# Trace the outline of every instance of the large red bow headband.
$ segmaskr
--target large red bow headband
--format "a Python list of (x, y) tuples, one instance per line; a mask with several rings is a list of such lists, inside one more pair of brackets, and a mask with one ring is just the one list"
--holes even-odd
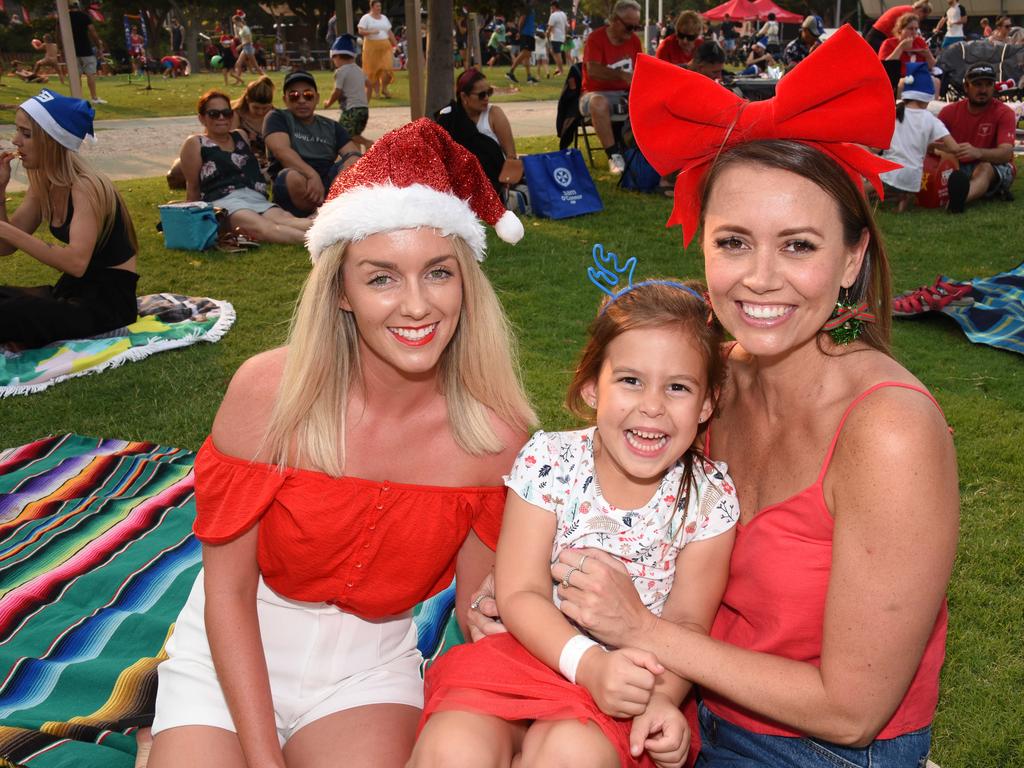
[(902, 167), (850, 142), (877, 148), (889, 147), (895, 124), (895, 102), (890, 82), (875, 52), (849, 25), (845, 25), (778, 82), (775, 98), (751, 103), (704, 76), (643, 54), (639, 56), (629, 98), (630, 118), (637, 145), (656, 170), (663, 175), (680, 170), (675, 186), (673, 211), (666, 226), (682, 225), (685, 246), (694, 237), (700, 218), (700, 184), (717, 155), (738, 144), (760, 140), (787, 139), (809, 144), (835, 159), (859, 187), (864, 176), (882, 197), (880, 173)]

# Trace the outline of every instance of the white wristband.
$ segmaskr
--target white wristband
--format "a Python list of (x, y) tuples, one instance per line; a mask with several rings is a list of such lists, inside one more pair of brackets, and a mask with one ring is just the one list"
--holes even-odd
[(600, 647), (598, 643), (583, 634), (576, 634), (565, 643), (559, 657), (559, 669), (563, 676), (572, 683), (576, 683), (576, 673), (582, 657), (589, 649), (595, 646)]

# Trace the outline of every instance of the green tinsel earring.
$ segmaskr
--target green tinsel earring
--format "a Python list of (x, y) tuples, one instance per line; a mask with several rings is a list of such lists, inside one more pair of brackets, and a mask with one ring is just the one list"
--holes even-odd
[(869, 310), (867, 302), (863, 301), (858, 304), (850, 300), (849, 288), (842, 288), (834, 310), (828, 321), (824, 325), (822, 330), (828, 333), (836, 345), (846, 345), (856, 340), (863, 331), (864, 323), (876, 322), (876, 318)]

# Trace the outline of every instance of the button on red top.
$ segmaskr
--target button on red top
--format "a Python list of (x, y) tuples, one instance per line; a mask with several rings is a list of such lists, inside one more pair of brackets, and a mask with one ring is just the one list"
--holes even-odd
[[(454, 488), (380, 482), (288, 468), (282, 474), (275, 466), (243, 460), (219, 452), (209, 437), (197, 456), (195, 465), (197, 514), (194, 529), (197, 539), (212, 544), (229, 542), (259, 523), (257, 559), (264, 581), (284, 597), (307, 602), (334, 602), (339, 608), (367, 619), (400, 614), (447, 587), (453, 578), (457, 553), (471, 530), (490, 548), (496, 547), (506, 492), (504, 486)], [(380, 494), (389, 490), (386, 504), (380, 504)], [(362, 528), (362, 536), (352, 534)]]

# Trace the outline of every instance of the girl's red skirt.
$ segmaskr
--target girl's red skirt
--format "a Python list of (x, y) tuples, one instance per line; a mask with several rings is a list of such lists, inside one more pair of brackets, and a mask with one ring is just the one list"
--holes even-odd
[(438, 659), (426, 673), (424, 684), (425, 703), (420, 728), (434, 712), (457, 710), (476, 712), (509, 720), (577, 720), (594, 722), (618, 752), (622, 768), (653, 768), (654, 764), (645, 751), (639, 759), (630, 755), (629, 740), (632, 718), (616, 719), (602, 712), (586, 688), (572, 683), (534, 657), (508, 632), (452, 648)]

